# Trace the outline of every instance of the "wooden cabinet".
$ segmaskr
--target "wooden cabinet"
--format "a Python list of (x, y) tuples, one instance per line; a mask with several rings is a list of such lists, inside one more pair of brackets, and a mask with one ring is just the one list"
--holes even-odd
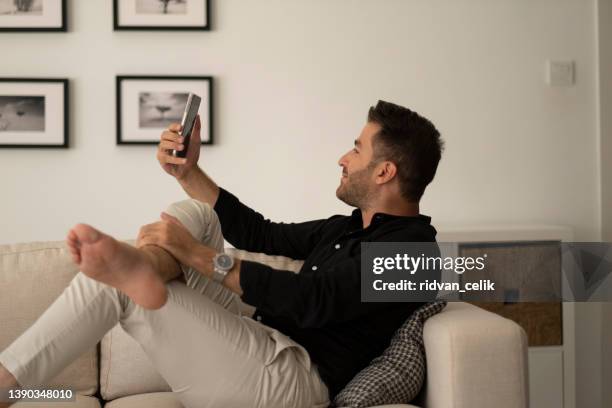
[(542, 299), (553, 290), (563, 291), (565, 283), (561, 271), (561, 255), (558, 249), (560, 242), (572, 240), (572, 232), (569, 228), (558, 226), (479, 226), (471, 227), (439, 228), (438, 242), (453, 242), (451, 255), (476, 257), (486, 253), (488, 270), (482, 272), (472, 271), (455, 279), (465, 281), (475, 281), (492, 278), (501, 284), (502, 288), (496, 287), (496, 293), (501, 297), (494, 302), (470, 301), (474, 304), (515, 321), (525, 329), (529, 340), (529, 368), (530, 406), (541, 408), (575, 408), (575, 339), (574, 304), (570, 302), (553, 301), (518, 302), (524, 289), (530, 291), (525, 298), (536, 299), (542, 294)]

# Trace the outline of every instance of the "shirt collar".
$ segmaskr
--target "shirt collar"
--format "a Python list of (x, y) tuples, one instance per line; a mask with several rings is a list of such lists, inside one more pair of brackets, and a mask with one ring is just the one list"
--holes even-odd
[[(387, 221), (394, 220), (402, 219), (407, 220), (418, 220), (428, 225), (431, 223), (431, 217), (421, 214), (414, 216), (404, 216), (388, 214), (380, 212), (376, 212), (372, 218), (371, 225), (375, 225), (383, 223)], [(361, 209), (357, 208), (352, 211), (350, 223), (351, 225), (351, 231), (358, 229), (362, 229), (363, 224), (362, 215)]]

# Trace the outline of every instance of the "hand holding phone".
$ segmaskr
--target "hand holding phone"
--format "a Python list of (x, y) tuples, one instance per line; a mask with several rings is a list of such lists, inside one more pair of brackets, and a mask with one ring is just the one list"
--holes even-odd
[(202, 99), (197, 94), (190, 93), (188, 97), (187, 102), (181, 122), (181, 129), (180, 134), (184, 139), (183, 143), (184, 147), (181, 151), (173, 150), (172, 152), (172, 156), (185, 158), (189, 147), (190, 138), (194, 127), (195, 121), (199, 108)]

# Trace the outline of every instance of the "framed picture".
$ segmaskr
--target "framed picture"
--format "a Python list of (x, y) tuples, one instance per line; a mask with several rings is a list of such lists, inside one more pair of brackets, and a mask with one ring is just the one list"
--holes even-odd
[(117, 76), (116, 81), (117, 113), (117, 144), (158, 145), (161, 134), (172, 122), (180, 123), (189, 93), (193, 92), (202, 98), (198, 113), (201, 120), (201, 134), (202, 144), (213, 144), (213, 77), (206, 76)]
[(210, 30), (210, 0), (114, 0), (114, 30)]
[(0, 147), (5, 148), (68, 148), (68, 79), (18, 78), (0, 78)]
[(0, 31), (11, 32), (17, 31), (22, 32), (58, 31), (61, 32), (66, 32), (66, 0), (0, 0)]

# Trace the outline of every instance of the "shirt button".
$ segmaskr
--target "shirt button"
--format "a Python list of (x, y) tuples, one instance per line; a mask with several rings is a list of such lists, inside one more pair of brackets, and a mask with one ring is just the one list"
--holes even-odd
[(313, 267), (312, 265), (312, 270), (315, 271), (319, 268), (315, 265)]
[(262, 317), (258, 315), (257, 317), (256, 315), (256, 320), (259, 321), (263, 320), (262, 319)]
[(340, 249), (341, 245), (340, 244), (336, 244), (335, 247), (335, 249)]

